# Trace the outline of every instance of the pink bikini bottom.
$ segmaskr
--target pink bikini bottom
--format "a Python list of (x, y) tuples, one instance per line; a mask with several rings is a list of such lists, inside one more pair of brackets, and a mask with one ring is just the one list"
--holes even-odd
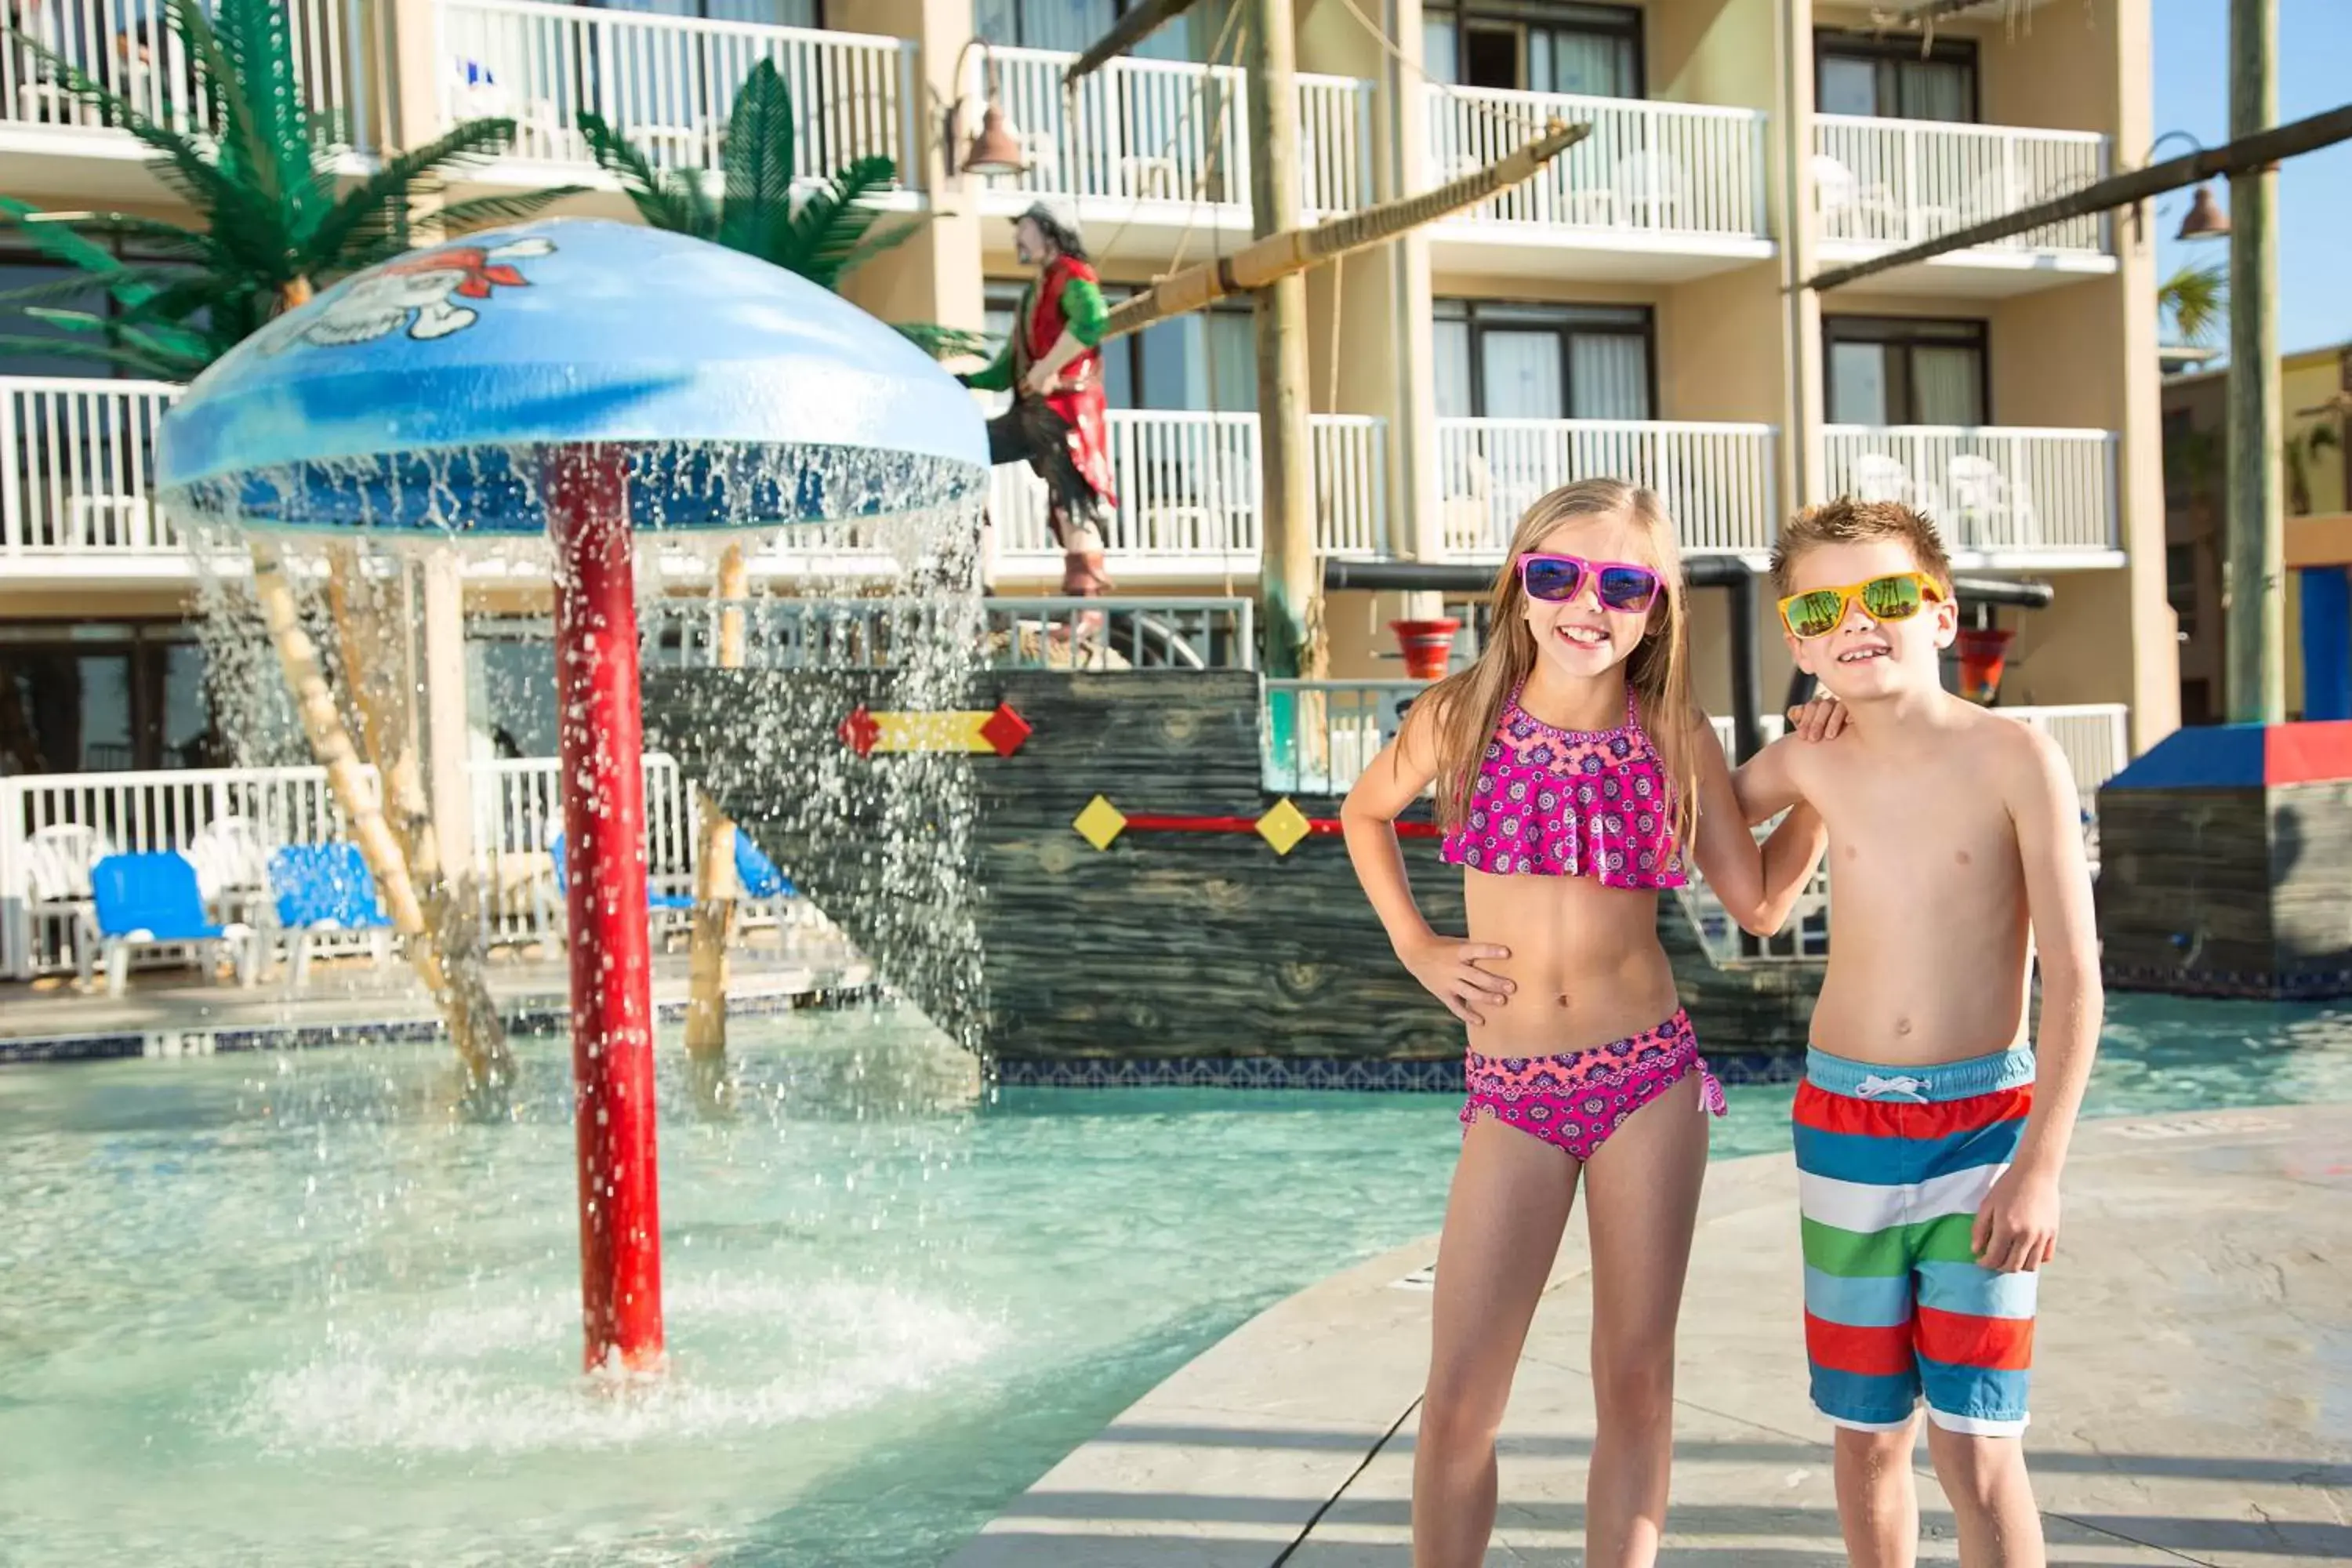
[(1470, 1050), (1465, 1064), (1467, 1100), (1459, 1117), (1465, 1130), (1482, 1117), (1498, 1120), (1560, 1148), (1580, 1162), (1588, 1161), (1626, 1118), (1696, 1069), (1701, 1076), (1701, 1109), (1721, 1117), (1727, 1109), (1721, 1085), (1706, 1068), (1686, 1013), (1679, 1008), (1670, 1019), (1652, 1029), (1615, 1043), (1559, 1056), (1530, 1058), (1490, 1058)]

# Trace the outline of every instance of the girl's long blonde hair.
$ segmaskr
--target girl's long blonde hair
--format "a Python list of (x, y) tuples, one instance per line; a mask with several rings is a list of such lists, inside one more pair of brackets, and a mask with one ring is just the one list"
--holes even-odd
[(1531, 674), (1539, 653), (1526, 620), (1526, 601), (1517, 560), (1567, 521), (1623, 513), (1641, 525), (1664, 587), (1644, 637), (1627, 661), (1627, 678), (1637, 698), (1642, 722), (1661, 758), (1673, 790), (1673, 822), (1676, 841), (1687, 856), (1696, 825), (1696, 768), (1689, 740), (1697, 718), (1690, 688), (1686, 594), (1674, 528), (1656, 493), (1617, 479), (1592, 479), (1560, 487), (1538, 500), (1521, 518), (1492, 590), (1489, 640), (1475, 665), (1436, 684), (1423, 699), (1433, 710), (1437, 763), (1436, 812), (1441, 825), (1450, 832), (1465, 819), (1486, 750), (1500, 722), (1504, 705)]

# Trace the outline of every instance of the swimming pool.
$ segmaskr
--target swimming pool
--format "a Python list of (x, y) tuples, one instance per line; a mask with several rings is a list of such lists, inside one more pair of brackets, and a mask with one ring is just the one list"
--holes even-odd
[[(622, 1404), (580, 1385), (568, 1049), (554, 1040), (525, 1047), (526, 1085), (510, 1122), (482, 1126), (451, 1110), (444, 1053), (428, 1046), (0, 1069), (1, 1297), (0, 1559), (20, 1563), (516, 1563), (931, 1564), (1142, 1392), (1264, 1306), (1339, 1268), (1435, 1228), (1457, 1135), (1444, 1098), (1190, 1089), (982, 1091), (971, 1066), (908, 1016), (884, 1012), (793, 1015), (735, 1026), (744, 1097), (730, 1120), (704, 1117), (666, 1069), (662, 1152), (672, 1380)], [(2117, 996), (2092, 1098), (2095, 1115), (2352, 1098), (2352, 1012)], [(1783, 1148), (1787, 1089), (1734, 1089), (1718, 1156)]]

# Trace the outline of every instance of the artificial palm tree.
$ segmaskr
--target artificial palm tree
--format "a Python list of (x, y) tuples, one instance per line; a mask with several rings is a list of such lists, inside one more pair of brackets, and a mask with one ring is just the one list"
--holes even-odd
[[(198, 0), (165, 0), (169, 23), (189, 61), (196, 100), (207, 108), (206, 132), (197, 134), (159, 121), (29, 37), (11, 36), (60, 83), (152, 151), (151, 166), (202, 218), (198, 226), (117, 213), (43, 213), (17, 200), (0, 201), (0, 212), (37, 247), (88, 276), (0, 294), (0, 311), (14, 310), (66, 331), (67, 338), (0, 336), (0, 347), (93, 357), (164, 379), (186, 380), (281, 311), (306, 303), (317, 288), (407, 250), (426, 224), (445, 234), (525, 216), (583, 188), (577, 185), (435, 205), (445, 176), (510, 142), (513, 121), (493, 118), (463, 122), (421, 148), (394, 154), (344, 190), (332, 125), (305, 104), (288, 11), (273, 0), (221, 0), (211, 16)], [(103, 285), (121, 309), (110, 314), (55, 308), (53, 302), (94, 282)], [(152, 259), (125, 264), (95, 240), (131, 241)]]
[[(877, 203), (899, 179), (895, 161), (877, 154), (856, 158), (815, 186), (794, 189), (797, 133), (790, 92), (772, 60), (756, 62), (735, 97), (722, 150), (722, 195), (714, 199), (699, 169), (656, 170), (644, 154), (600, 116), (583, 110), (577, 122), (597, 163), (615, 175), (647, 226), (698, 237), (759, 258), (831, 290), (861, 264), (908, 239), (917, 230), (913, 222), (883, 226), (888, 210)], [(942, 359), (985, 352), (989, 342), (983, 334), (927, 323), (898, 323), (896, 330)]]
[[(0, 347), (87, 356), (167, 380), (187, 380), (282, 311), (305, 304), (319, 287), (401, 254), (426, 226), (446, 234), (528, 216), (581, 186), (436, 205), (443, 177), (511, 141), (510, 120), (467, 121), (419, 149), (393, 154), (345, 189), (332, 126), (304, 101), (288, 12), (273, 0), (220, 0), (212, 15), (196, 0), (165, 0), (169, 23), (189, 63), (205, 124), (200, 134), (156, 121), (32, 38), (14, 37), (61, 84), (152, 151), (151, 166), (201, 217), (198, 226), (117, 213), (42, 213), (21, 202), (0, 198), (0, 214), (44, 252), (79, 269), (78, 278), (0, 295), (0, 308), (63, 331), (63, 338), (0, 334)], [(419, 779), (413, 726), (394, 718), (360, 677), (384, 629), (367, 616), (352, 561), (338, 551), (331, 590), (347, 679), (339, 701), (298, 612), (293, 587), (274, 545), (253, 544), (254, 589), (310, 743), (477, 1087), (495, 1087), (511, 1075), (511, 1061), (467, 923), (457, 875), (444, 875)], [(105, 289), (118, 309), (103, 314), (54, 304), (95, 283)], [(129, 264), (110, 253), (100, 239), (132, 241), (153, 260)], [(346, 706), (359, 715), (366, 749), (354, 743)], [(371, 787), (362, 760), (373, 762), (381, 787)]]

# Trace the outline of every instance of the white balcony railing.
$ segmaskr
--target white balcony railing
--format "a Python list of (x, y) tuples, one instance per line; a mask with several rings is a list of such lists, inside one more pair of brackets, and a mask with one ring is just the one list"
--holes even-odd
[(518, 122), (513, 155), (523, 160), (578, 163), (593, 161), (576, 121), (583, 110), (598, 113), (660, 168), (719, 169), (724, 134), (737, 90), (758, 61), (772, 60), (790, 91), (795, 120), (794, 177), (826, 178), (857, 157), (888, 156), (909, 184), (919, 178), (915, 46), (912, 40), (517, 0), (443, 0), (438, 65), (446, 121), (506, 116)]
[[(1105, 539), (1114, 562), (1199, 563), (1252, 569), (1262, 544), (1258, 418), (1255, 413), (1112, 410), (1108, 426), (1118, 504)], [(1385, 550), (1385, 423), (1374, 416), (1314, 416), (1318, 552), (1328, 554), (1376, 554)], [(998, 558), (1061, 559), (1047, 523), (1045, 488), (1024, 465), (1005, 465), (993, 470), (991, 507)]]
[(120, 558), (179, 551), (179, 542), (154, 508), (152, 459), (155, 437), (162, 416), (182, 389), (171, 384), (94, 379), (0, 377), (0, 563), (35, 555)]
[[(320, 766), (45, 774), (0, 779), (0, 976), (17, 978), (69, 968), (63, 925), (76, 918), (70, 889), (46, 886), (47, 864), (34, 849), (42, 829), (72, 823), (94, 829), (107, 852), (182, 851), (195, 860), (208, 897), (238, 892), (259, 896), (266, 882), (266, 867), (249, 864), (238, 846), (325, 842), (348, 836), (346, 824)], [(558, 758), (548, 757), (476, 763), (470, 768), (474, 861), (485, 891), (491, 940), (509, 942), (561, 930), (562, 914), (548, 846), (562, 826)], [(657, 891), (690, 892), (698, 838), (695, 793), (672, 757), (651, 752), (644, 758), (648, 879)], [(241, 830), (226, 836), (218, 826), (232, 820)]]
[[(1824, 239), (1887, 246), (1911, 245), (2088, 186), (2108, 173), (2108, 141), (2099, 134), (1818, 114), (1813, 124), (1812, 179), (1819, 235)], [(2110, 239), (2106, 215), (2095, 213), (1995, 241), (1986, 249), (2108, 253)]]
[[(212, 119), (183, 47), (163, 21), (163, 8), (149, 0), (16, 0), (0, 12), (0, 22), (57, 55), (154, 121), (180, 129), (201, 127)], [(356, 0), (284, 0), (305, 106), (328, 124), (338, 145), (362, 147), (369, 111), (364, 97), (367, 77), (360, 60), (361, 8)], [(0, 39), (0, 127), (26, 125), (100, 132), (107, 129), (99, 111), (81, 101), (53, 74), (53, 69), (14, 39)]]
[(2120, 548), (2116, 489), (2116, 437), (2105, 431), (1995, 427), (1832, 426), (1824, 427), (1825, 493), (1907, 503), (1937, 521), (1950, 549), (1991, 552), (2105, 552)]
[(1591, 123), (1591, 133), (1534, 176), (1473, 211), (1469, 221), (1652, 233), (1761, 238), (1769, 237), (1765, 178), (1765, 117), (1761, 110), (1459, 87), (1431, 88), (1426, 96), (1432, 182), (1443, 184), (1496, 161), (1540, 134), (1549, 120)]
[(1552, 489), (1577, 479), (1616, 476), (1660, 492), (1685, 551), (1731, 552), (1768, 552), (1775, 535), (1774, 426), (1758, 425), (1649, 421), (1443, 418), (1438, 421), (1444, 549), (1452, 556), (1499, 558), (1526, 507)]
[[(1245, 81), (1237, 68), (1121, 56), (1081, 79), (1074, 98), (1065, 92), (1064, 73), (1076, 56), (1058, 51), (1008, 47), (994, 50), (1003, 111), (1019, 133), (1030, 164), (1024, 173), (992, 181), (992, 188), (1080, 198), (1246, 207), (1250, 201)], [(1349, 210), (1368, 203), (1371, 188), (1369, 153), (1370, 84), (1352, 79), (1302, 75), (1297, 79), (1303, 205), (1308, 212)]]

